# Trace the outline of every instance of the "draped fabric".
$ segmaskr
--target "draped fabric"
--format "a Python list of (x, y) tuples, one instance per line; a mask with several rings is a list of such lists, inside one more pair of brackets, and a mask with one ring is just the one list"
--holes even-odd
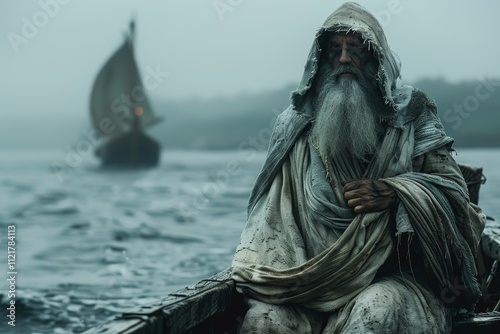
[(367, 288), (337, 312), (324, 313), (311, 310), (296, 304), (270, 305), (254, 299), (246, 298), (249, 309), (240, 330), (241, 334), (257, 333), (288, 334), (302, 333), (307, 334), (336, 334), (340, 333), (359, 334), (379, 333), (416, 334), (432, 334), (451, 333), (451, 311), (441, 306), (439, 300), (429, 291), (413, 281), (412, 277), (404, 274), (404, 276), (398, 275), (385, 276), (376, 280)]
[(413, 172), (413, 153), (415, 133), (412, 122), (404, 129), (389, 127), (378, 155), (360, 175), (361, 167), (352, 168), (356, 164), (344, 157), (333, 160), (329, 173), (331, 182), (326, 178), (327, 172), (316, 150), (308, 142), (307, 135), (302, 136), (296, 143), (281, 171), (275, 178), (269, 190), (257, 203), (250, 215), (233, 262), (233, 275), (241, 291), (259, 300), (271, 303), (299, 303), (319, 311), (331, 311), (339, 308), (369, 285), (394, 248), (394, 244), (390, 231), (390, 210), (379, 212), (356, 215), (346, 206), (341, 193), (341, 181), (361, 177), (384, 180), (396, 189), (400, 200), (397, 225), (398, 233), (416, 231), (426, 260), (426, 270), (435, 282), (434, 290), (444, 289), (458, 280), (465, 283), (464, 295), (452, 302), (471, 307), (480, 295), (475, 279), (474, 259), (485, 216), (476, 212), (477, 208), (469, 204), (465, 184), (458, 168), (445, 146), (427, 153), (422, 171)]
[[(397, 83), (401, 66), (396, 55), (390, 50), (381, 27), (373, 16), (358, 4), (346, 3), (331, 15), (316, 34), (299, 87), (292, 93), (290, 106), (277, 119), (270, 142), (267, 158), (250, 195), (247, 224), (233, 260), (233, 275), (239, 291), (257, 303), (285, 307), (298, 305), (312, 311), (339, 313), (338, 321), (346, 326), (353, 303), (377, 281), (384, 266), (395, 253), (403, 234), (411, 241), (409, 247), (418, 249), (422, 267), (390, 274), (408, 286), (403, 294), (413, 296), (412, 305), (418, 305), (416, 312), (430, 319), (446, 306), (472, 308), (481, 294), (475, 279), (475, 255), (486, 217), (469, 200), (465, 183), (458, 167), (450, 154), (453, 139), (447, 136), (437, 115), (435, 103), (423, 93), (409, 86), (401, 86)], [(325, 164), (310, 141), (308, 131), (315, 120), (313, 85), (322, 51), (321, 42), (325, 32), (338, 30), (359, 32), (374, 50), (379, 63), (378, 79), (382, 98), (391, 108), (378, 114), (386, 130), (379, 150), (367, 166), (349, 156), (338, 155)], [(379, 212), (356, 214), (345, 203), (342, 193), (342, 181), (365, 178), (384, 180), (396, 190), (399, 202), (392, 208)], [(416, 280), (413, 269), (420, 270), (426, 284)], [(450, 298), (443, 297), (451, 290), (458, 287), (459, 291)], [(429, 304), (429, 295), (435, 296), (437, 302)]]
[[(275, 179), (268, 193), (258, 203), (249, 218), (233, 262), (233, 278), (238, 282), (238, 289), (256, 299), (270, 303), (299, 303), (319, 311), (331, 311), (341, 307), (366, 287), (374, 277), (378, 269), (389, 255), (393, 247), (388, 229), (389, 217), (388, 211), (354, 216), (349, 212), (335, 212), (335, 205), (331, 208), (320, 204), (325, 202), (321, 193), (316, 193), (317, 198), (311, 198), (309, 204), (306, 198), (308, 192), (315, 191), (314, 169), (322, 165), (312, 165), (309, 155), (317, 156), (316, 152), (310, 148), (307, 141), (303, 136), (297, 143), (280, 173)], [(348, 223), (345, 227), (333, 227), (329, 224), (322, 224), (325, 214), (334, 216), (338, 215)], [(335, 196), (330, 189), (325, 198)], [(315, 211), (315, 206), (322, 208)], [(324, 171), (322, 179), (326, 180)]]

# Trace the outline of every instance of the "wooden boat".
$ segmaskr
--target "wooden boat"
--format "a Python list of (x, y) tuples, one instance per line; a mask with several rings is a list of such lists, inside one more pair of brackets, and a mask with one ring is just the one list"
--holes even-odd
[(144, 129), (160, 121), (154, 114), (150, 104), (135, 61), (133, 48), (134, 32), (134, 21), (130, 25), (130, 31), (126, 34), (124, 42), (101, 69), (96, 78), (91, 92), (90, 111), (94, 128), (101, 134), (104, 140), (94, 153), (100, 158), (103, 167), (152, 167), (158, 164), (160, 153), (160, 144), (145, 133)]
[[(194, 334), (199, 333), (225, 334), (238, 333), (246, 311), (242, 296), (236, 292), (234, 281), (230, 277), (230, 268), (221, 272), (194, 285), (172, 293), (151, 304), (132, 309), (122, 314), (110, 322), (100, 325), (85, 332), (85, 334), (150, 334), (169, 333), (173, 334), (188, 333)], [(481, 239), (480, 256), (478, 256), (478, 277), (483, 292), (483, 296), (474, 313), (460, 313), (454, 318), (452, 334), (487, 333), (500, 333), (500, 277), (496, 277), (498, 263), (500, 259), (500, 224), (489, 217)], [(485, 180), (482, 175), (482, 169), (469, 166), (460, 166), (468, 185), (470, 195), (473, 202), (478, 202), (480, 184)]]

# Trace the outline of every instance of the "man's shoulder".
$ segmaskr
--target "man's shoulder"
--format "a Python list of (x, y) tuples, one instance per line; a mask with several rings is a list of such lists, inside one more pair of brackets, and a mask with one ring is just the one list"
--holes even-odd
[(437, 106), (434, 100), (429, 97), (426, 93), (422, 91), (417, 88), (413, 88), (413, 89), (410, 101), (408, 105), (408, 116), (414, 119), (421, 115), (429, 112), (437, 116)]
[(413, 122), (415, 134), (415, 142), (414, 155), (417, 156), (430, 151), (453, 143), (453, 139), (447, 136), (437, 113), (437, 104), (428, 95), (420, 90), (414, 88), (411, 97), (407, 112), (409, 121)]
[(300, 131), (311, 121), (313, 117), (306, 113), (297, 111), (293, 106), (290, 106), (280, 114), (279, 114), (275, 122), (274, 126), (274, 130), (275, 134), (287, 134), (290, 132)]
[(394, 126), (402, 126), (411, 122), (418, 126), (429, 121), (434, 121), (438, 119), (436, 103), (424, 92), (414, 87), (406, 86), (406, 90), (410, 90), (407, 102), (403, 104), (402, 108), (400, 109), (396, 118), (388, 123)]

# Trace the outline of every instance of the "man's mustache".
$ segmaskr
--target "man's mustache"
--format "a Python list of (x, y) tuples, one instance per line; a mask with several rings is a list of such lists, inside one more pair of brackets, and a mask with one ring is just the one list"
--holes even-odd
[(352, 65), (341, 65), (332, 71), (331, 75), (336, 79), (338, 79), (339, 78), (341, 74), (347, 73), (351, 73), (355, 75), (357, 79), (361, 79), (363, 77), (363, 73), (357, 68)]

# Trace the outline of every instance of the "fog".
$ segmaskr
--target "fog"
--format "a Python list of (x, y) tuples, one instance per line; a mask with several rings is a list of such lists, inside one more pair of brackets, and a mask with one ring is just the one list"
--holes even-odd
[[(82, 129), (89, 126), (89, 98), (91, 86), (101, 66), (122, 42), (130, 20), (134, 17), (136, 21), (136, 57), (140, 71), (144, 74), (154, 71), (162, 74), (159, 84), (148, 93), (153, 101), (180, 101), (188, 99), (212, 100), (221, 97), (236, 97), (242, 94), (254, 94), (281, 89), (300, 80), (304, 64), (315, 33), (327, 16), (340, 5), (342, 1), (228, 0), (209, 1), (195, 0), (56, 0), (22, 1), (9, 0), (0, 2), (1, 61), (0, 66), (4, 121), (0, 126), (0, 148), (63, 147), (75, 138)], [(442, 78), (449, 82), (476, 81), (486, 77), (500, 77), (500, 68), (496, 63), (500, 45), (493, 36), (500, 31), (500, 3), (492, 0), (433, 1), (429, 0), (372, 0), (359, 2), (377, 16), (385, 30), (390, 46), (401, 57), (403, 81), (414, 82), (423, 78)], [(159, 111), (165, 117), (168, 121), (168, 111)]]

